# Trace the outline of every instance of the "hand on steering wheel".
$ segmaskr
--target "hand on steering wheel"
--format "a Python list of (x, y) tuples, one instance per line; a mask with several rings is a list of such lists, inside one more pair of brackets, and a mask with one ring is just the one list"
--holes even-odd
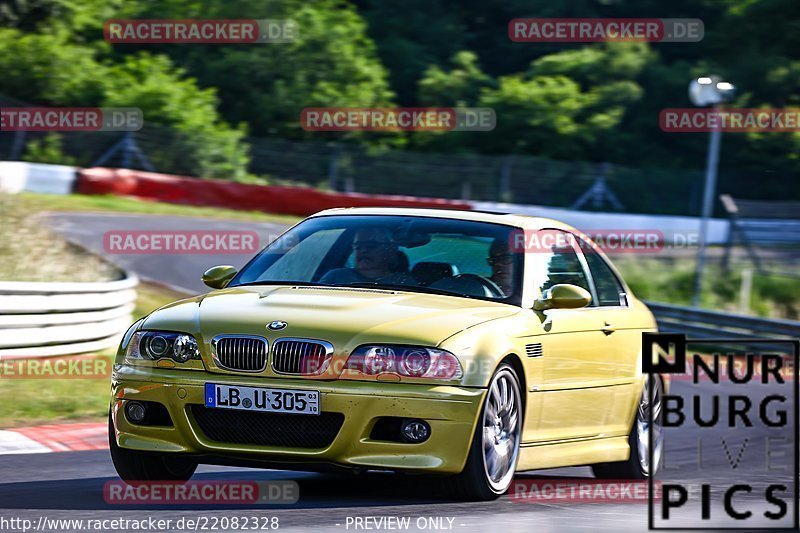
[(476, 281), (489, 291), (490, 295), (488, 296), (495, 298), (506, 298), (507, 296), (504, 292), (493, 280), (476, 274), (468, 274), (458, 274), (452, 279), (467, 279)]

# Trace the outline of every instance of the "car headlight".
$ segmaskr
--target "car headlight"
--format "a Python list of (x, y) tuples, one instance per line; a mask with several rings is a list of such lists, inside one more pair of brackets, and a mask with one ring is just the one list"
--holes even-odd
[(453, 380), (461, 378), (463, 374), (460, 363), (455, 355), (445, 350), (418, 346), (388, 345), (363, 345), (354, 350), (348, 359), (346, 367), (350, 370), (356, 370), (368, 375), (376, 375), (386, 373), (393, 373), (411, 378)]
[(164, 358), (168, 358), (183, 364), (191, 359), (200, 359), (199, 347), (195, 338), (191, 335), (183, 333), (154, 331), (139, 331), (134, 334), (127, 348), (126, 357), (133, 360), (138, 359), (156, 360)]

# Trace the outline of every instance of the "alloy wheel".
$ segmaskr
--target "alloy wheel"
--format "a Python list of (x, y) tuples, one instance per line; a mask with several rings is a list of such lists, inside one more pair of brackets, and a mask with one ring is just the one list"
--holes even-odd
[(484, 409), (483, 426), (483, 459), (485, 475), (492, 489), (499, 493), (505, 491), (510, 484), (514, 474), (519, 451), (521, 427), (520, 408), (521, 403), (519, 385), (513, 374), (508, 369), (502, 369), (494, 378), (489, 388)]
[[(649, 450), (650, 446), (650, 434), (652, 431), (653, 445), (653, 458), (652, 473), (657, 472), (661, 463), (663, 452), (664, 434), (661, 416), (662, 412), (662, 389), (659, 379), (647, 376), (637, 412), (636, 421), (639, 463), (644, 474), (649, 475), (651, 471)], [(650, 391), (651, 381), (654, 385), (652, 393), (652, 406), (650, 402)], [(650, 424), (650, 412), (651, 408), (653, 424)]]

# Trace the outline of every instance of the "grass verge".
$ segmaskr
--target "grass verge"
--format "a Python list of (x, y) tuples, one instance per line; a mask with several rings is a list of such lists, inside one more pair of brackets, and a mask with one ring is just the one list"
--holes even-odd
[(285, 224), (294, 224), (301, 218), (288, 215), (280, 215), (254, 211), (243, 211), (213, 207), (202, 207), (167, 203), (110, 195), (83, 195), (79, 194), (61, 195), (54, 195), (31, 193), (20, 193), (19, 198), (35, 205), (37, 211), (67, 211), (139, 213), (155, 215), (165, 215), (184, 216), (262, 222), (271, 222)]
[(15, 195), (0, 193), (0, 274), (0, 281), (24, 281), (39, 282), (43, 281), (84, 282), (106, 281), (118, 278), (121, 274), (116, 268), (96, 256), (70, 244), (44, 226), (32, 215), (36, 213), (36, 204)]
[[(691, 305), (695, 272), (695, 261), (682, 258), (673, 258), (661, 260), (637, 257), (616, 257), (612, 260), (636, 296), (644, 300), (681, 305)], [(754, 273), (748, 314), (762, 317), (800, 320), (800, 279)], [(733, 313), (740, 313), (740, 293), (742, 281), (742, 267), (735, 268), (726, 273), (719, 264), (710, 264), (707, 268), (701, 302), (703, 308)]]

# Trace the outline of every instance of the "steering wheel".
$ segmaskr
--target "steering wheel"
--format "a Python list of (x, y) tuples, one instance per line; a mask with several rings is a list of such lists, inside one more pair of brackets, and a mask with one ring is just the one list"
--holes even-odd
[(465, 290), (465, 286), (458, 287), (460, 281), (468, 282), (466, 285), (473, 285), (477, 283), (489, 294), (473, 294), (476, 296), (487, 296), (495, 298), (505, 298), (506, 296), (496, 283), (490, 279), (476, 274), (468, 274), (459, 274), (430, 285), (433, 287), (441, 284), (441, 288), (448, 288), (453, 285), (456, 285), (458, 291), (470, 294), (471, 291)]

